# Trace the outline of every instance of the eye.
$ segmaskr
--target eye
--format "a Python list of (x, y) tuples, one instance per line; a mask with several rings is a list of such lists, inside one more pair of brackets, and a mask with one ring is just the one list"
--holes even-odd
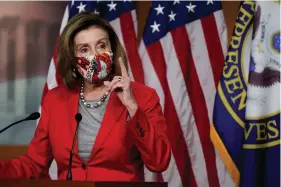
[(103, 49), (106, 49), (107, 46), (104, 44), (100, 44), (99, 47), (99, 48)]
[(81, 48), (80, 51), (81, 53), (85, 53), (88, 52), (88, 48)]

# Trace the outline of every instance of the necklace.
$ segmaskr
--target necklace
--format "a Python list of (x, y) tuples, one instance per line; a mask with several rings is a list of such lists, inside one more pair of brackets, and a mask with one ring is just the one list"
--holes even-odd
[(102, 105), (108, 96), (109, 94), (109, 92), (105, 92), (105, 96), (104, 94), (103, 96), (97, 103), (93, 104), (93, 105), (86, 102), (85, 99), (83, 91), (84, 91), (84, 81), (82, 80), (80, 92), (80, 99), (84, 106), (86, 106), (88, 108), (97, 108)]

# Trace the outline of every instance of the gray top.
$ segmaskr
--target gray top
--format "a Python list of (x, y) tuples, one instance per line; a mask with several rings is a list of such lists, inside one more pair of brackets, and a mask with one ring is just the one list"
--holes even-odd
[[(109, 97), (107, 97), (105, 101), (102, 105), (97, 108), (87, 108), (79, 99), (79, 113), (81, 113), (82, 117), (82, 119), (79, 125), (78, 132), (78, 152), (83, 161), (86, 163), (88, 160), (92, 151), (93, 146), (100, 127), (105, 112)], [(86, 101), (89, 104), (93, 104), (99, 101), (99, 100), (90, 100)]]

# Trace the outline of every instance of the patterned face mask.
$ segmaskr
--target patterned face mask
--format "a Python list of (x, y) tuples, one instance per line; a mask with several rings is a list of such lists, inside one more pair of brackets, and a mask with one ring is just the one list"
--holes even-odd
[(113, 53), (111, 52), (105, 52), (107, 53), (98, 54), (90, 56), (84, 57), (77, 57), (78, 61), (77, 62), (77, 69), (81, 76), (87, 81), (92, 84), (96, 83), (100, 83), (104, 80), (110, 75), (113, 65)]

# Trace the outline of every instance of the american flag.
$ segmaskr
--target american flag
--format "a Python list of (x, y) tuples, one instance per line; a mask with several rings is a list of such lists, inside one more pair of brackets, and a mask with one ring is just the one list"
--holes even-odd
[(205, 1), (183, 1), (175, 0), (173, 1), (152, 1), (152, 3), (144, 32), (143, 38), (140, 45), (139, 53), (142, 58), (142, 62), (144, 74), (145, 84), (156, 89), (168, 124), (168, 137), (170, 141), (173, 153), (171, 163), (167, 171), (162, 174), (163, 180), (169, 182), (169, 186), (200, 187), (234, 186), (229, 176), (220, 160), (216, 155), (213, 144), (210, 139), (210, 125), (212, 121), (213, 110), (216, 88), (220, 78), (227, 46), (227, 34), (220, 2), (211, 0)]
[[(225, 186), (229, 187), (234, 186), (219, 157), (217, 156), (210, 138), (210, 125), (212, 121), (213, 108), (216, 89), (222, 69), (226, 52), (227, 43), (226, 28), (220, 2), (210, 0), (206, 1), (152, 1), (143, 36), (139, 49), (136, 42), (137, 30), (137, 22), (135, 6), (135, 2), (125, 1), (71, 1), (67, 7), (63, 19), (60, 31), (61, 32), (70, 18), (77, 13), (84, 11), (91, 11), (108, 20), (115, 30), (128, 55), (130, 73), (134, 80), (154, 88), (158, 94), (168, 126), (168, 136), (172, 149), (172, 158), (168, 170), (159, 175), (154, 174), (145, 169), (145, 177), (147, 181), (155, 181), (159, 180), (166, 181), (173, 187), (212, 187)], [(43, 93), (43, 97), (48, 91), (61, 83), (55, 64), (56, 50), (50, 65), (46, 86)], [(51, 178), (56, 179), (56, 163), (52, 164), (50, 172)]]

